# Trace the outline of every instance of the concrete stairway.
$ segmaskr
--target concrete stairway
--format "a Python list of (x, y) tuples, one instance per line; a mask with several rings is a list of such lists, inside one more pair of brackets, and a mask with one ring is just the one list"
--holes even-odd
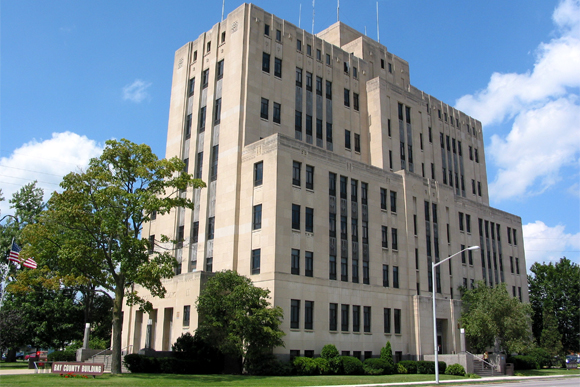
[[(110, 372), (111, 370), (111, 356), (113, 355), (97, 355), (88, 359), (85, 363), (102, 363), (105, 365), (104, 368), (104, 372)], [(126, 367), (122, 360), (122, 368), (121, 366), (122, 373), (130, 373), (130, 372)], [(122, 356), (123, 360), (124, 356)]]
[(473, 358), (474, 373), (482, 377), (485, 377), (500, 376), (500, 374), (497, 370), (493, 369), (493, 366), (488, 363), (486, 363), (480, 359), (476, 357)]

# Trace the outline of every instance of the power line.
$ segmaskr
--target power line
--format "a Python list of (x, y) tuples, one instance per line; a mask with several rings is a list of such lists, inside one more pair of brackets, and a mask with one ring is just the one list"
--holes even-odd
[(46, 172), (37, 171), (21, 168), (13, 167), (5, 165), (0, 164), (0, 167), (14, 169), (19, 170), (36, 173), (53, 176), (62, 177), (62, 175), (48, 173)]

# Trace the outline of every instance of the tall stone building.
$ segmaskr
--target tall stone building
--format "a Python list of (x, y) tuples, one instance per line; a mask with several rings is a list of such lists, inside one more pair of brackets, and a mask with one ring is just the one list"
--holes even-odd
[(195, 210), (177, 210), (151, 221), (143, 231), (144, 237), (157, 242), (162, 234), (180, 240), (176, 246), (157, 243), (158, 247), (174, 249), (178, 264), (175, 277), (163, 282), (168, 292), (164, 299), (153, 298), (142, 288), (135, 289), (153, 303), (154, 311), (147, 315), (132, 307), (124, 306), (123, 346), (169, 350), (177, 337), (198, 327), (194, 303), (209, 272), (231, 269), (251, 278), (256, 285), (270, 289), (273, 304), (284, 309), (285, 348), (275, 348), (276, 355), (317, 355), (325, 344), (334, 343), (342, 353), (362, 357), (377, 356), (388, 339), (397, 357), (433, 354), (431, 262), (446, 258), (468, 246), (480, 245), (482, 249), (465, 252), (436, 268), (438, 342), (442, 353), (459, 352), (460, 287), (482, 280), (491, 286), (505, 281), (510, 294), (528, 302), (521, 218), (490, 207), (481, 122), (411, 86), (409, 64), (380, 44), (339, 21), (315, 36), (253, 5), (244, 3), (211, 29), (176, 51), (165, 156), (183, 158), (189, 171), (206, 182), (208, 188), (181, 192), (195, 201)]

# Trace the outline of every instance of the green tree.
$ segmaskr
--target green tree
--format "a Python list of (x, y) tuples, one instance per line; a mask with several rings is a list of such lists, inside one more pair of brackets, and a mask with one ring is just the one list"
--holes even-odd
[(530, 300), (533, 311), (533, 323), (532, 328), (535, 338), (540, 346), (543, 332), (546, 328), (544, 314), (553, 313), (557, 323), (557, 329), (561, 335), (563, 348), (567, 352), (580, 352), (580, 305), (580, 266), (563, 257), (556, 263), (535, 263), (531, 266), (528, 281)]
[(544, 349), (553, 357), (564, 354), (563, 353), (562, 336), (559, 331), (558, 328), (557, 320), (553, 312), (544, 312), (544, 316), (543, 328), (540, 339), (540, 347)]
[(390, 342), (391, 341), (387, 341), (385, 347), (381, 348), (380, 355), (380, 359), (384, 361), (386, 361), (385, 362), (387, 366), (385, 369), (385, 373), (388, 374), (392, 374), (396, 368), (395, 369), (395, 365), (392, 352), (392, 348)]
[[(177, 158), (159, 160), (146, 144), (139, 145), (124, 139), (120, 141), (108, 140), (101, 157), (91, 159), (88, 169), (84, 172), (67, 174), (61, 183), (62, 193), (53, 193), (39, 223), (27, 230), (27, 253), (40, 257), (48, 266), (64, 275), (104, 289), (114, 295), (112, 318), (112, 373), (121, 373), (121, 353), (122, 307), (125, 299), (129, 305), (137, 304), (149, 311), (152, 305), (144, 300), (133, 290), (132, 284), (138, 284), (149, 290), (153, 296), (162, 297), (166, 294), (161, 279), (173, 277), (176, 261), (170, 251), (152, 251), (149, 241), (141, 236), (144, 223), (150, 221), (152, 213), (163, 215), (175, 208), (182, 207), (193, 208), (193, 202), (180, 194), (190, 187), (199, 188), (206, 185), (183, 171), (185, 164)], [(162, 236), (162, 241), (169, 241), (168, 237)]]
[(240, 275), (234, 271), (221, 271), (208, 280), (196, 303), (199, 320), (197, 334), (208, 343), (212, 343), (225, 355), (238, 361), (241, 367), (248, 365), (265, 353), (277, 346), (283, 346), (282, 338), (284, 334), (279, 328), (283, 314), (281, 307), (271, 307), (269, 301), (269, 290), (254, 286), (249, 278)]
[(509, 296), (504, 283), (491, 287), (486, 286), (484, 282), (479, 281), (474, 289), (463, 289), (462, 299), (463, 305), (460, 322), (465, 331), (467, 340), (473, 349), (480, 353), (493, 346), (495, 352), (501, 352), (508, 353), (521, 352), (528, 348), (531, 342), (531, 334), (530, 330), (531, 322), (531, 308), (529, 304), (521, 303), (517, 298)]

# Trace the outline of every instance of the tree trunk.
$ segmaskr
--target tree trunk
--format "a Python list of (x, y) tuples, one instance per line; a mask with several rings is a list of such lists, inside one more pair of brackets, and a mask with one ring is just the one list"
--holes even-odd
[(112, 351), (111, 374), (122, 374), (121, 365), (121, 352), (122, 320), (122, 309), (124, 293), (124, 285), (123, 281), (117, 281), (115, 292), (115, 297), (113, 306), (112, 331)]

